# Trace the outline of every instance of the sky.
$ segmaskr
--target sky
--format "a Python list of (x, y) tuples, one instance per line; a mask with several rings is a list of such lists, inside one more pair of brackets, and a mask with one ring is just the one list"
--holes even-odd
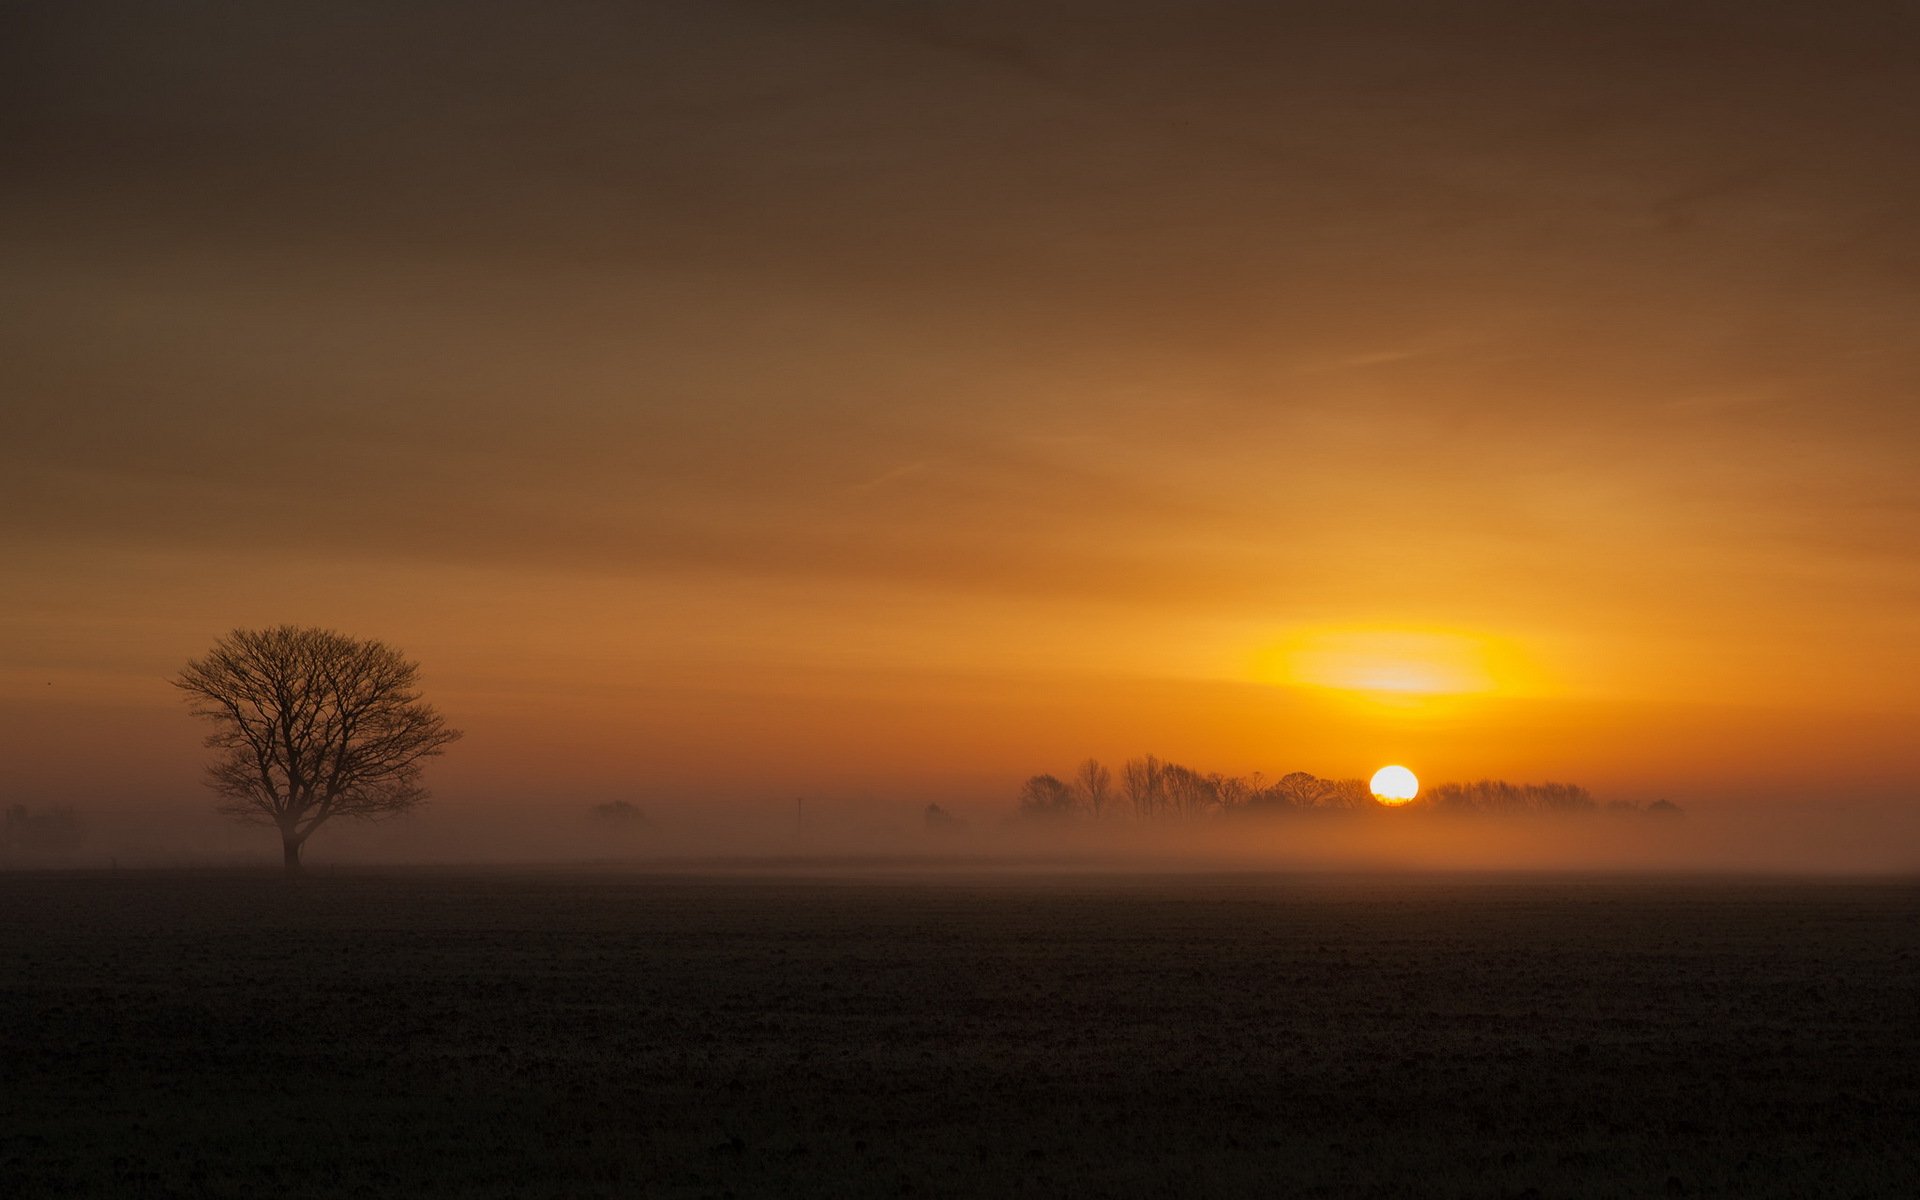
[(1026, 774), (1150, 752), (1207, 769), (1352, 777), (1401, 761), (1426, 778), (1572, 779), (1602, 796), (1704, 805), (1919, 805), (1911, 729), (1920, 713), (1919, 177), (1910, 142), (1920, 111), (1920, 14), (1892, 3), (1645, 3), (91, 3), (37, 0), (0, 17), (0, 387), (0, 770), (10, 802), (201, 807), (199, 731), (165, 679), (229, 629), (296, 622), (385, 640), (421, 662), (428, 695), (468, 737), (428, 773), (439, 805), (738, 804), (805, 794), (1004, 805)]

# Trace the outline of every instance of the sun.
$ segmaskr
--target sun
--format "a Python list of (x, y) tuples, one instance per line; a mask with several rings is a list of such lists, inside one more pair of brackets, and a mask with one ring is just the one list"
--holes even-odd
[(1419, 789), (1419, 783), (1414, 773), (1404, 766), (1390, 765), (1379, 769), (1370, 779), (1370, 788), (1377, 800), (1386, 805), (1397, 806), (1407, 804), (1415, 798)]

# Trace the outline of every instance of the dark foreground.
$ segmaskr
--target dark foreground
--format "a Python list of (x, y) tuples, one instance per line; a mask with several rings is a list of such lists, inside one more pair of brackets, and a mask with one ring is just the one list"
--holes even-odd
[(399, 873), (305, 879), (172, 874), (0, 876), (0, 1177), (9, 1196), (326, 1196), (1463, 1195), (1916, 1196), (1920, 1183), (1920, 886), (1892, 883), (1244, 877), (886, 880)]

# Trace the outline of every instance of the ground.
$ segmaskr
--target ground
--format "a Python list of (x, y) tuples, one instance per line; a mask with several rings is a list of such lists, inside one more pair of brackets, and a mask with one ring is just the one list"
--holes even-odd
[(10, 1196), (599, 1196), (1916, 1196), (1920, 1177), (1920, 883), (1896, 881), (1397, 876), (892, 874), (871, 870), (837, 875), (398, 871), (283, 878), (242, 873), (0, 874), (0, 1175)]

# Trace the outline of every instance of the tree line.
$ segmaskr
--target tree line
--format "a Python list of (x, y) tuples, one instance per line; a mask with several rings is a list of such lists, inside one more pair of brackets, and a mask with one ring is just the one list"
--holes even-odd
[[(1359, 779), (1325, 779), (1298, 770), (1270, 780), (1260, 772), (1240, 776), (1202, 771), (1147, 755), (1122, 762), (1118, 774), (1095, 758), (1084, 759), (1065, 779), (1052, 774), (1033, 775), (1022, 784), (1017, 797), (1017, 811), (1024, 816), (1051, 819), (1177, 819), (1226, 814), (1364, 810), (1380, 806), (1367, 781)], [(1593, 811), (1600, 807), (1585, 788), (1565, 782), (1513, 783), (1502, 780), (1463, 782), (1426, 787), (1408, 807), (1440, 812), (1494, 815), (1551, 814)], [(1656, 813), (1679, 812), (1670, 802), (1660, 801), (1644, 811)], [(1613, 802), (1609, 810), (1636, 810), (1631, 803)]]
[(1259, 771), (1246, 776), (1203, 771), (1148, 755), (1122, 762), (1118, 774), (1093, 757), (1082, 762), (1066, 780), (1051, 774), (1032, 775), (1021, 787), (1017, 801), (1020, 813), (1033, 816), (1105, 818), (1122, 816), (1145, 820), (1194, 817), (1242, 810), (1357, 809), (1375, 804), (1366, 780), (1324, 780), (1305, 772), (1293, 772), (1270, 781)]

